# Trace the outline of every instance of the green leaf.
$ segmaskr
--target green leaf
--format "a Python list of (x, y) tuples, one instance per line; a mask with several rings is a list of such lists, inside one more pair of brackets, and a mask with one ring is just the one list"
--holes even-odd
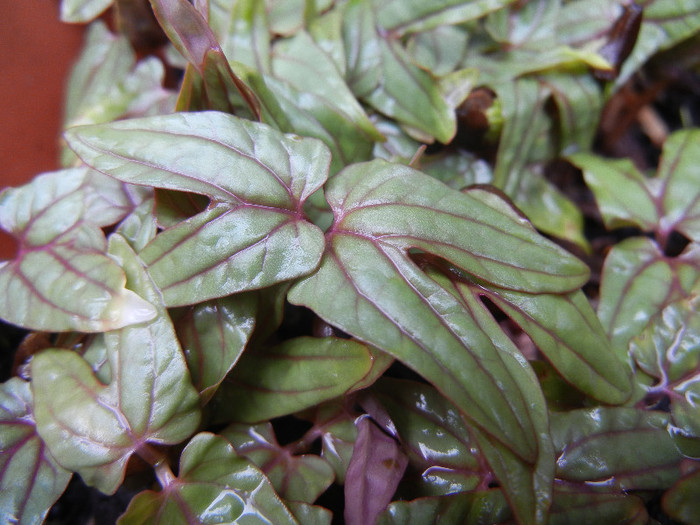
[(238, 457), (230, 443), (220, 436), (202, 432), (193, 437), (182, 452), (178, 477), (169, 481), (161, 492), (144, 491), (134, 497), (126, 511), (117, 522), (121, 525), (191, 523), (230, 523), (290, 525), (298, 523), (279, 498), (263, 473), (245, 459)]
[(700, 521), (700, 501), (697, 496), (700, 489), (700, 470), (696, 468), (685, 475), (672, 487), (663, 496), (662, 503), (664, 511), (673, 519), (682, 523), (691, 524)]
[(162, 63), (158, 59), (151, 57), (136, 63), (135, 54), (125, 36), (112, 34), (103, 22), (99, 21), (89, 26), (83, 51), (71, 72), (68, 85), (63, 127), (67, 128), (78, 125), (94, 124), (112, 121), (128, 114), (132, 117), (146, 115), (150, 112), (171, 112), (175, 102), (174, 94), (164, 89), (162, 84), (165, 73)]
[(294, 501), (287, 501), (286, 505), (298, 522), (304, 525), (331, 525), (333, 515), (331, 511), (323, 507)]
[(89, 22), (98, 16), (109, 7), (113, 4), (114, 0), (62, 0), (60, 7), (60, 15), (61, 21), (69, 23), (84, 23)]
[(206, 210), (157, 236), (140, 254), (169, 306), (191, 304), (241, 291), (265, 287), (306, 274), (317, 266), (323, 247), (323, 236), (319, 228), (305, 220), (302, 209), (305, 200), (326, 182), (330, 157), (327, 148), (317, 140), (282, 134), (265, 125), (242, 120), (222, 113), (204, 112), (121, 121), (106, 125), (72, 129), (66, 134), (70, 144), (88, 164), (121, 180), (158, 187), (208, 195), (213, 200)]
[(592, 398), (608, 404), (622, 404), (632, 395), (632, 380), (629, 367), (614, 353), (606, 334), (583, 293), (579, 291), (567, 295), (541, 294), (536, 295), (502, 290), (488, 290), (482, 293), (487, 296), (525, 331), (563, 378)]
[(623, 493), (599, 493), (590, 488), (577, 486), (571, 487), (559, 483), (555, 488), (555, 496), (551, 511), (549, 524), (554, 525), (566, 525), (574, 523), (597, 523), (635, 525), (646, 525), (650, 523), (644, 501), (636, 496)]
[[(465, 524), (470, 523), (468, 519), (471, 503), (469, 496), (464, 494), (447, 496), (421, 498), (410, 501), (393, 501), (386, 509), (379, 517), (375, 525), (444, 525), (460, 523)], [(492, 520), (487, 523), (497, 524), (501, 522)], [(504, 507), (507, 508), (504, 501)]]
[(32, 385), (37, 431), (59, 463), (66, 468), (78, 472), (85, 481), (106, 493), (113, 493), (121, 485), (128, 458), (147, 442), (167, 444), (180, 442), (195, 430), (199, 422), (199, 399), (191, 383), (183, 354), (165, 309), (159, 302), (159, 293), (150, 280), (140, 262), (123, 239), (113, 236), (110, 242), (110, 253), (123, 264), (130, 285), (158, 306), (158, 316), (153, 321), (106, 333), (104, 337), (112, 376), (109, 385), (103, 384), (96, 378), (90, 365), (76, 353), (67, 350), (53, 349), (44, 351), (34, 357), (31, 365)]
[(583, 482), (602, 488), (618, 491), (664, 489), (669, 487), (679, 478), (681, 456), (666, 428), (669, 422), (668, 414), (628, 408), (614, 408), (601, 407), (551, 414), (551, 426), (552, 436), (557, 453), (557, 478), (574, 482)]
[(252, 349), (245, 353), (221, 387), (216, 403), (218, 417), (225, 417), (227, 421), (256, 422), (294, 413), (344, 394), (370, 372), (372, 364), (372, 356), (365, 346), (353, 341), (330, 337), (326, 338), (300, 337), (266, 349)]
[(223, 52), (229, 61), (241, 63), (262, 73), (267, 73), (271, 72), (270, 57), (270, 28), (265, 3), (257, 0), (209, 0), (209, 24), (219, 43)]
[(453, 110), (444, 99), (433, 75), (414, 64), (408, 54), (398, 41), (379, 31), (375, 24), (370, 0), (360, 0), (349, 3), (344, 20), (343, 32), (348, 62), (348, 83), (355, 94), (381, 113), (399, 121), (409, 133), (426, 142), (431, 142), (435, 139), (447, 144), (456, 132), (456, 118)]
[(226, 427), (221, 433), (234, 447), (238, 455), (248, 459), (262, 470), (280, 496), (285, 499), (298, 502), (313, 503), (332, 483), (335, 477), (333, 469), (326, 460), (314, 454), (293, 455), (288, 448), (280, 446), (275, 437), (271, 422), (252, 426), (234, 424)]
[(458, 0), (440, 0), (428, 2), (423, 2), (419, 0), (390, 0), (388, 1), (374, 2), (377, 6), (377, 20), (384, 29), (394, 31), (400, 34), (407, 32), (424, 31), (445, 24), (458, 24), (483, 17), (490, 12), (500, 9), (510, 4), (515, 0), (471, 0), (466, 2)]
[[(272, 71), (277, 78), (288, 83), (297, 90), (309, 96), (317, 97), (323, 105), (339, 113), (343, 119), (351, 123), (370, 140), (380, 141), (384, 138), (375, 128), (345, 82), (332, 59), (312, 40), (308, 33), (302, 31), (289, 39), (281, 40), (276, 43), (273, 50)], [(324, 79), (322, 83), (317, 80)]]
[(182, 345), (194, 386), (199, 392), (203, 402), (208, 401), (241, 355), (252, 334), (255, 324), (258, 305), (257, 293), (235, 295), (199, 304), (189, 309), (176, 321), (178, 337)]
[(5, 518), (11, 517), (13, 523), (24, 524), (37, 524), (43, 522), (50, 508), (63, 492), (69, 481), (72, 474), (61, 467), (46, 448), (45, 444), (37, 434), (32, 409), (32, 396), (29, 384), (17, 378), (13, 378), (0, 385), (0, 507)]
[(438, 76), (445, 75), (455, 70), (461, 62), (467, 46), (468, 35), (464, 29), (449, 25), (441, 25), (429, 31), (422, 32), (415, 35), (408, 42), (407, 50), (415, 62), (420, 66)]
[(502, 46), (508, 48), (540, 50), (550, 48), (556, 44), (555, 22), (558, 18), (561, 0), (534, 0), (526, 3), (519, 3), (496, 10), (487, 17), (485, 23), (485, 28), (491, 36)]
[[(485, 431), (480, 446), (494, 440), (501, 448), (490, 456), (500, 464), (499, 472), (506, 474), (516, 462), (522, 467), (509, 481), (509, 489), (524, 483), (535, 492), (518, 489), (519, 496), (534, 503), (521, 508), (524, 517), (544, 519), (542, 511), (548, 504), (546, 430), (536, 430), (545, 423), (544, 402), (535, 377), (485, 308), (469, 292), (451, 291), (425, 273), (409, 258), (409, 250), (418, 249), (440, 257), (487, 282), (501, 282), (531, 292), (564, 291), (567, 287), (581, 285), (588, 273), (583, 265), (537, 235), (505, 202), (488, 192), (474, 191), (463, 194), (409, 168), (377, 161), (348, 168), (332, 179), (325, 193), (337, 219), (327, 235), (327, 249), (318, 271), (291, 287), (289, 301), (307, 306), (324, 319), (348, 333), (395, 356), (429, 380), (474, 423)], [(534, 484), (529, 475), (537, 471)]]
[(668, 305), (673, 302), (689, 295), (700, 276), (700, 249), (693, 243), (677, 258), (667, 258), (659, 249), (655, 242), (646, 238), (630, 238), (616, 245), (607, 256), (603, 269), (599, 303), (597, 314), (611, 341), (614, 350), (623, 359), (627, 359), (629, 342), (635, 336), (641, 333), (648, 323)]
[(421, 472), (420, 483), (426, 487), (420, 491), (433, 496), (473, 490), (480, 483), (483, 458), (479, 458), (469, 437), (469, 432), (458, 409), (430, 386), (414, 382), (383, 378), (372, 387), (372, 393), (386, 410), (395, 429), (396, 434), (408, 456), (412, 466)]
[(110, 225), (124, 217), (147, 195), (84, 167), (42, 174), (24, 187), (6, 190), (0, 194), (0, 227), (16, 237), (20, 246), (15, 260), (0, 262), (0, 315), (5, 320), (31, 329), (53, 331), (79, 330), (87, 332), (111, 330), (152, 319), (156, 313), (154, 307), (131, 291), (124, 288), (125, 274), (115, 261), (106, 255), (106, 242), (100, 227)]
[(664, 144), (662, 158), (655, 178), (645, 178), (628, 159), (615, 160), (603, 159), (590, 154), (578, 154), (571, 157), (572, 161), (584, 170), (584, 177), (594, 193), (607, 227), (612, 228), (629, 225), (635, 225), (646, 231), (656, 231), (664, 241), (675, 230), (695, 240), (700, 238), (700, 180), (696, 167), (700, 160), (700, 130), (694, 129), (673, 133)]

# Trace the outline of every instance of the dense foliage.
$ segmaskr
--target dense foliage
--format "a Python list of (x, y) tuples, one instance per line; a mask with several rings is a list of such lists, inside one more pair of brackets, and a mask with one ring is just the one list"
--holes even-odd
[(133, 496), (118, 523), (229, 523), (399, 525), (474, 523), (700, 523), (700, 218), (700, 132), (688, 107), (670, 134), (666, 132), (655, 175), (639, 159), (602, 157), (601, 115), (653, 67), (698, 79), (699, 0), (604, 1), (588, 0), (430, 0), (150, 0), (157, 22), (149, 23), (147, 1), (62, 0), (62, 19), (89, 24), (84, 49), (69, 79), (62, 168), (0, 194), (0, 226), (19, 241), (15, 259), (0, 263), (0, 317), (29, 331), (16, 355), (13, 376), (0, 386), (0, 514), (11, 523), (42, 523), (75, 474), (106, 495), (126, 488)]

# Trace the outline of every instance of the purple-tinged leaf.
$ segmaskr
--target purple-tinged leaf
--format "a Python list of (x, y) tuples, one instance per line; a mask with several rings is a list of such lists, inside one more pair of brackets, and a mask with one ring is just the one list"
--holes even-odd
[(219, 43), (223, 52), (229, 61), (238, 62), (261, 73), (267, 73), (271, 72), (270, 57), (270, 51), (271, 31), (269, 25), (266, 2), (255, 0), (217, 0), (211, 2), (209, 16), (209, 24)]
[(503, 290), (490, 289), (482, 292), (489, 298), (525, 331), (563, 378), (592, 398), (608, 404), (622, 404), (632, 395), (632, 383), (631, 370), (614, 352), (600, 322), (581, 291), (564, 295), (544, 294), (535, 295)]
[(153, 321), (105, 333), (104, 337), (111, 373), (111, 381), (106, 386), (97, 379), (90, 365), (76, 353), (68, 350), (51, 349), (34, 356), (31, 365), (32, 387), (37, 430), (58, 462), (66, 468), (78, 472), (85, 481), (106, 493), (113, 493), (122, 482), (127, 461), (131, 455), (148, 442), (168, 444), (181, 442), (196, 429), (200, 419), (198, 395), (191, 384), (184, 357), (165, 309), (160, 302), (159, 293), (148, 277), (141, 263), (122, 238), (113, 235), (110, 241), (110, 254), (122, 263), (128, 278), (128, 284), (157, 305), (158, 315)]
[(322, 445), (321, 456), (334, 468), (336, 483), (344, 484), (346, 473), (351, 459), (355, 441), (357, 437), (357, 428), (354, 423), (357, 416), (349, 411), (342, 400), (337, 399), (320, 405), (296, 415), (313, 423), (313, 429), (306, 434), (314, 438), (320, 437)]
[(607, 256), (603, 270), (599, 304), (597, 314), (612, 343), (614, 351), (623, 359), (628, 359), (628, 346), (631, 339), (641, 333), (650, 321), (671, 303), (690, 295), (700, 276), (700, 247), (692, 242), (679, 257), (673, 258), (666, 257), (659, 249), (655, 242), (646, 238), (639, 237), (625, 240), (614, 247)]
[(36, 432), (32, 410), (32, 397), (29, 384), (17, 378), (12, 378), (5, 383), (0, 384), (0, 507), (3, 518), (7, 523), (26, 524), (38, 524), (43, 522), (49, 509), (62, 493), (70, 480), (71, 473), (63, 469), (54, 459)]
[(680, 477), (680, 464), (682, 457), (667, 429), (669, 418), (668, 414), (628, 408), (614, 408), (601, 407), (593, 409), (584, 409), (551, 414), (551, 433), (557, 453), (557, 478), (566, 481), (584, 483), (592, 487), (617, 491), (667, 489)]
[(219, 434), (231, 443), (239, 456), (245, 457), (261, 469), (270, 481), (277, 492), (284, 499), (297, 502), (312, 503), (333, 483), (335, 477), (333, 469), (326, 460), (314, 454), (306, 454), (296, 455), (287, 447), (280, 446), (277, 441), (271, 423), (263, 423), (253, 426), (234, 424), (227, 427)]
[(346, 78), (353, 93), (381, 113), (397, 120), (409, 134), (425, 142), (432, 142), (436, 139), (447, 144), (456, 132), (456, 115), (444, 98), (433, 75), (414, 64), (400, 42), (377, 26), (371, 1), (362, 1), (349, 3), (344, 17), (343, 34), (347, 55), (348, 65)]
[(423, 31), (447, 24), (458, 24), (483, 17), (489, 13), (500, 9), (514, 2), (514, 0), (481, 0), (465, 2), (460, 0), (443, 0), (428, 2), (424, 2), (413, 0), (407, 2), (402, 0), (390, 0), (377, 3), (377, 21), (384, 29), (401, 34), (403, 33)]
[(220, 436), (202, 432), (193, 437), (182, 452), (177, 478), (168, 481), (161, 492), (144, 491), (134, 497), (126, 511), (117, 522), (121, 525), (138, 524), (168, 525), (178, 523), (238, 523), (288, 525), (298, 525), (297, 521), (277, 495), (265, 475), (246, 459), (238, 457), (230, 443)]
[(226, 421), (257, 422), (294, 413), (343, 395), (371, 372), (373, 360), (369, 350), (365, 345), (349, 340), (330, 337), (322, 338), (300, 337), (270, 348), (252, 349), (246, 351), (222, 385), (214, 402), (218, 420), (224, 417)]
[(61, 21), (69, 23), (86, 23), (91, 21), (100, 15), (104, 11), (114, 3), (114, 0), (61, 0), (60, 13), (60, 17)]
[(698, 315), (698, 300), (696, 295), (689, 299), (681, 299), (668, 305), (649, 324), (642, 333), (630, 341), (630, 353), (640, 368), (647, 374), (657, 379), (657, 383), (649, 388), (651, 392), (671, 394), (673, 400), (673, 391), (675, 386), (682, 386), (684, 380), (696, 374), (700, 360), (700, 319)]
[[(326, 106), (340, 113), (344, 120), (351, 122), (368, 139), (381, 142), (385, 138), (380, 134), (369, 119), (365, 111), (352, 93), (332, 60), (312, 39), (307, 32), (299, 32), (294, 37), (276, 42), (273, 50), (272, 71), (277, 78), (287, 82), (297, 90), (310, 96), (316, 96)], [(324, 82), (317, 82), (321, 77)]]
[(165, 229), (178, 225), (177, 224), (190, 218), (206, 209), (209, 203), (209, 198), (203, 195), (193, 193), (162, 189), (155, 189), (155, 211), (158, 228)]
[[(154, 113), (170, 113), (175, 106), (175, 93), (164, 89), (162, 85), (165, 73), (162, 63), (155, 57), (146, 58), (137, 63), (135, 54), (126, 36), (112, 34), (103, 22), (99, 21), (90, 26), (87, 32), (84, 50), (72, 70), (67, 88), (66, 102), (63, 125), (64, 129), (78, 125), (96, 124), (110, 121), (127, 116), (131, 117), (144, 116)], [(66, 166), (76, 161), (71, 151), (65, 150), (62, 161)]]
[(16, 259), (0, 263), (0, 316), (8, 321), (31, 329), (54, 331), (78, 330), (87, 332), (111, 330), (152, 319), (156, 313), (154, 307), (133, 292), (124, 288), (125, 276), (118, 264), (105, 254), (106, 240), (100, 228), (117, 222), (134, 209), (145, 197), (147, 192), (127, 186), (86, 168), (75, 168), (41, 175), (25, 186), (6, 190), (0, 194), (0, 227), (18, 238), (19, 248)]
[(650, 523), (644, 502), (639, 497), (618, 492), (611, 493), (598, 491), (578, 485), (568, 486), (559, 482), (555, 487), (555, 496), (550, 515), (549, 525), (562, 525), (590, 523), (597, 523), (633, 525), (646, 525)]
[(470, 442), (469, 433), (459, 410), (430, 386), (414, 382), (383, 378), (372, 387), (372, 393), (387, 411), (396, 432), (398, 438), (407, 454), (413, 468), (422, 471), (420, 481), (425, 487), (426, 495), (442, 495), (473, 490), (481, 483), (483, 461), (475, 452), (474, 444)]
[(255, 96), (250, 90), (233, 72), (222, 50), (206, 20), (194, 5), (186, 0), (150, 0), (157, 19), (174, 46), (201, 76), (204, 83), (203, 87), (209, 103), (207, 108), (231, 112), (235, 111), (232, 100), (240, 97), (240, 101), (249, 109), (255, 119), (259, 119), (259, 104)]
[(333, 513), (329, 510), (323, 507), (315, 505), (310, 505), (305, 503), (294, 501), (286, 501), (285, 503), (287, 507), (292, 513), (299, 523), (306, 525), (331, 525), (333, 516)]
[(240, 294), (199, 304), (187, 310), (184, 317), (178, 318), (176, 322), (178, 336), (183, 348), (194, 386), (199, 391), (202, 402), (208, 401), (224, 378), (237, 362), (250, 338), (254, 327), (258, 304), (258, 298), (255, 292)]
[(408, 460), (398, 446), (395, 440), (387, 435), (374, 425), (368, 417), (360, 417), (356, 423), (358, 430), (358, 436), (353, 449), (353, 453), (345, 480), (345, 503), (344, 520), (349, 525), (374, 525), (378, 517), (389, 504), (406, 468)]
[(327, 177), (331, 154), (320, 141), (280, 133), (265, 125), (242, 120), (222, 113), (204, 112), (116, 122), (109, 125), (71, 129), (66, 135), (71, 146), (91, 165), (119, 180), (211, 196), (212, 202), (208, 209), (157, 236), (140, 254), (169, 306), (191, 304), (241, 291), (261, 288), (304, 275), (316, 267), (323, 249), (323, 235), (319, 228), (305, 220), (302, 207), (307, 198), (323, 185)]
[(664, 495), (662, 501), (662, 505), (665, 513), (671, 518), (685, 524), (690, 525), (700, 522), (700, 499), (697, 497), (700, 492), (700, 468), (695, 464), (693, 469), (683, 475)]
[(647, 178), (638, 171), (629, 160), (613, 160), (600, 158), (591, 154), (577, 154), (571, 157), (572, 161), (584, 170), (584, 177), (594, 193), (607, 227), (612, 228), (628, 225), (635, 225), (646, 231), (655, 231), (664, 242), (674, 230), (694, 240), (700, 239), (700, 177), (696, 169), (700, 159), (700, 130), (682, 130), (671, 135), (664, 144), (661, 160), (655, 178)]

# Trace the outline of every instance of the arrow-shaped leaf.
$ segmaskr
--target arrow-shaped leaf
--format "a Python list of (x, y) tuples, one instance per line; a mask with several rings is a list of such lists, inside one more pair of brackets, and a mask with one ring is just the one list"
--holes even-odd
[(158, 317), (151, 322), (105, 333), (104, 339), (111, 372), (111, 381), (107, 386), (98, 380), (88, 362), (72, 351), (55, 349), (44, 351), (34, 357), (31, 367), (34, 408), (38, 432), (60, 464), (66, 468), (78, 472), (85, 481), (106, 493), (113, 493), (121, 483), (128, 458), (148, 442), (161, 443), (178, 443), (191, 434), (199, 424), (199, 398), (191, 383), (183, 354), (165, 309), (159, 302), (159, 292), (153, 285), (140, 262), (123, 239), (113, 236), (110, 245), (110, 253), (121, 262), (128, 276), (129, 284), (158, 306)]
[[(499, 197), (484, 191), (461, 193), (407, 167), (376, 161), (347, 168), (328, 183), (326, 195), (335, 215), (335, 223), (327, 234), (327, 248), (318, 272), (291, 287), (289, 301), (310, 307), (331, 324), (393, 355), (428, 379), (488, 435), (484, 442), (494, 441), (511, 455), (504, 460), (501, 452), (492, 454), (506, 473), (511, 462), (521, 462), (523, 478), (534, 492), (525, 496), (536, 502), (531, 509), (542, 520), (548, 501), (546, 480), (552, 458), (548, 458), (544, 402), (535, 377), (485, 308), (468, 291), (448, 290), (449, 283), (439, 282), (424, 273), (411, 259), (408, 252), (417, 249), (445, 259), (477, 279), (528, 292), (562, 292), (582, 285), (588, 272), (584, 265), (540, 236)], [(523, 489), (516, 489), (516, 475), (509, 487), (523, 495)]]
[(265, 475), (247, 460), (237, 456), (232, 446), (222, 437), (208, 433), (200, 433), (193, 437), (183, 451), (180, 460), (178, 477), (167, 484), (162, 492), (144, 491), (133, 498), (125, 513), (117, 522), (122, 525), (137, 523), (167, 524), (180, 523), (238, 523), (288, 525), (298, 525), (296, 520), (277, 495)]
[(281, 133), (265, 125), (214, 112), (202, 112), (117, 122), (107, 125), (72, 129), (66, 135), (70, 145), (90, 165), (123, 181), (207, 195), (213, 199), (208, 209), (157, 236), (140, 254), (169, 306), (191, 304), (245, 290), (265, 287), (306, 274), (317, 266), (323, 247), (322, 231), (304, 219), (302, 205), (326, 180), (330, 159), (328, 149), (319, 141)]
[(75, 168), (41, 175), (25, 186), (4, 191), (0, 196), (0, 226), (18, 239), (20, 246), (15, 260), (0, 263), (0, 316), (8, 321), (31, 329), (55, 331), (77, 330), (86, 332), (111, 330), (152, 319), (155, 314), (154, 307), (126, 288), (123, 270), (105, 253), (106, 241), (100, 227), (112, 224), (125, 216), (143, 200), (144, 194), (86, 168)]
[(17, 378), (13, 378), (0, 386), (0, 507), (5, 518), (12, 516), (14, 523), (25, 524), (41, 523), (52, 505), (62, 493), (70, 480), (72, 474), (60, 466), (46, 448), (45, 444), (36, 433), (32, 411), (32, 396), (29, 384)]

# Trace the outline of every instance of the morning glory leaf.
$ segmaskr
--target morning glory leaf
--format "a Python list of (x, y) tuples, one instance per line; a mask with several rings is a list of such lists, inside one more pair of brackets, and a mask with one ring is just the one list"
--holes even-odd
[(690, 295), (700, 276), (700, 247), (692, 242), (681, 255), (675, 258), (667, 258), (653, 240), (642, 237), (628, 239), (614, 246), (606, 258), (603, 269), (599, 303), (597, 313), (599, 318), (611, 341), (614, 351), (623, 359), (627, 359), (629, 342), (635, 336), (641, 333), (650, 321), (671, 303)]
[(357, 419), (358, 434), (344, 484), (345, 496), (344, 521), (349, 525), (362, 525), (375, 522), (380, 513), (386, 508), (398, 486), (408, 462), (395, 440), (378, 428), (366, 415)]
[(257, 0), (210, 0), (209, 5), (209, 24), (219, 43), (223, 52), (229, 61), (241, 63), (262, 73), (269, 73), (271, 69), (270, 62), (270, 45), (271, 35), (265, 3)]
[(643, 230), (658, 232), (664, 240), (675, 230), (693, 239), (700, 239), (700, 179), (696, 168), (700, 160), (700, 129), (678, 131), (670, 136), (664, 144), (661, 160), (655, 178), (648, 178), (641, 174), (628, 159), (610, 160), (583, 153), (572, 156), (571, 160), (584, 170), (584, 177), (594, 193), (607, 227), (612, 228), (633, 224)]
[[(499, 473), (516, 472), (504, 483), (534, 504), (523, 506), (523, 515), (533, 518), (549, 501), (544, 481), (548, 471), (547, 444), (538, 428), (545, 423), (544, 402), (534, 375), (482, 304), (469, 291), (451, 290), (425, 273), (409, 258), (409, 250), (416, 249), (444, 258), (481, 282), (508, 282), (508, 287), (527, 287), (527, 291), (554, 292), (581, 285), (588, 275), (586, 267), (535, 233), (505, 202), (491, 193), (475, 190), (462, 194), (408, 167), (376, 161), (347, 168), (331, 180), (325, 193), (335, 215), (335, 223), (327, 235), (327, 250), (316, 273), (293, 285), (288, 297), (291, 303), (307, 305), (328, 322), (399, 359), (431, 382), (483, 431), (481, 447), (494, 440), (490, 452)], [(526, 482), (533, 492), (526, 494), (521, 485)], [(516, 262), (512, 257), (515, 252), (524, 259)]]
[(456, 119), (454, 111), (445, 100), (433, 75), (414, 64), (407, 52), (397, 40), (376, 26), (370, 0), (350, 2), (347, 8), (344, 20), (343, 35), (347, 57), (347, 81), (354, 94), (381, 113), (396, 120), (403, 125), (408, 133), (426, 142), (440, 141), (447, 144), (456, 132)]
[(186, 357), (193, 384), (199, 392), (203, 402), (208, 401), (226, 375), (233, 367), (241, 355), (253, 332), (258, 305), (258, 298), (255, 292), (239, 294), (198, 304), (184, 311), (175, 322), (179, 339)]
[(78, 472), (85, 481), (106, 493), (113, 493), (122, 482), (128, 458), (148, 442), (167, 444), (178, 443), (190, 435), (199, 425), (199, 398), (191, 383), (183, 354), (164, 306), (160, 304), (159, 293), (147, 275), (141, 263), (122, 238), (112, 235), (109, 252), (124, 265), (129, 284), (157, 306), (158, 315), (153, 321), (105, 333), (104, 339), (111, 372), (110, 384), (103, 384), (95, 376), (90, 364), (73, 351), (57, 349), (46, 350), (35, 356), (31, 364), (32, 387), (37, 430), (58, 462), (66, 468)]
[(218, 417), (226, 417), (225, 421), (257, 422), (294, 413), (344, 394), (370, 373), (373, 359), (368, 348), (354, 341), (330, 337), (324, 338), (301, 337), (289, 340), (272, 348), (251, 349), (244, 353), (240, 360), (220, 388), (216, 403)]
[(139, 523), (149, 523), (166, 525), (176, 523), (230, 523), (290, 525), (298, 525), (296, 520), (277, 495), (265, 475), (247, 460), (237, 456), (231, 444), (222, 437), (210, 433), (202, 432), (193, 437), (182, 452), (177, 478), (170, 480), (162, 492), (145, 491), (135, 496), (117, 523), (124, 525)]
[(28, 383), (17, 378), (13, 378), (0, 385), (0, 505), (4, 518), (12, 517), (14, 523), (23, 524), (37, 524), (43, 522), (50, 508), (63, 492), (71, 477), (71, 473), (62, 468), (55, 460), (37, 434), (32, 409), (32, 394)]
[(700, 501), (697, 496), (700, 486), (700, 470), (693, 470), (685, 475), (670, 489), (663, 496), (662, 503), (664, 511), (673, 519), (683, 523), (693, 523), (700, 520)]
[(444, 24), (458, 24), (480, 18), (514, 2), (514, 0), (472, 0), (466, 2), (462, 0), (440, 0), (428, 2), (423, 2), (419, 0), (402, 1), (396, 0), (376, 2), (377, 7), (377, 20), (384, 29), (394, 31), (400, 34), (407, 32), (425, 31)]
[(63, 127), (67, 128), (78, 125), (95, 124), (115, 120), (128, 114), (132, 117), (146, 115), (150, 111), (167, 112), (172, 111), (175, 103), (175, 95), (161, 87), (165, 73), (162, 63), (154, 57), (147, 58), (137, 63), (135, 54), (125, 35), (113, 35), (102, 21), (90, 25), (87, 32), (85, 48), (71, 72), (67, 90), (66, 104)]
[(63, 22), (72, 23), (84, 23), (89, 22), (98, 16), (115, 2), (112, 0), (62, 0), (60, 8), (60, 17)]
[(239, 456), (245, 457), (260, 468), (268, 478), (279, 495), (286, 500), (309, 503), (313, 503), (332, 483), (335, 477), (333, 469), (326, 460), (314, 454), (295, 455), (287, 448), (280, 446), (275, 437), (272, 424), (268, 422), (252, 426), (232, 424), (219, 433), (231, 443)]
[(667, 413), (649, 411), (645, 412), (634, 409), (598, 407), (551, 414), (552, 436), (557, 453), (557, 478), (568, 481), (593, 483), (602, 487), (630, 490), (668, 489), (680, 476), (680, 461), (682, 457), (667, 429), (669, 418)]
[(317, 266), (323, 247), (323, 236), (319, 228), (305, 220), (302, 208), (307, 198), (324, 184), (331, 158), (327, 148), (317, 140), (282, 134), (266, 125), (243, 120), (223, 113), (202, 112), (116, 122), (109, 125), (71, 129), (66, 135), (71, 146), (87, 163), (120, 180), (206, 195), (212, 199), (210, 206), (201, 213), (158, 235), (140, 254), (156, 284), (161, 290), (168, 306), (191, 304), (241, 291), (265, 287), (307, 274)]
[(579, 291), (566, 295), (542, 294), (536, 295), (492, 289), (481, 292), (488, 297), (526, 332), (558, 372), (570, 383), (594, 399), (610, 404), (621, 404), (629, 398), (632, 392), (632, 381), (630, 371), (626, 364), (615, 355), (605, 332), (583, 293)]
[(421, 470), (420, 480), (433, 495), (438, 495), (473, 490), (479, 484), (482, 465), (473, 451), (473, 443), (470, 443), (469, 432), (459, 411), (433, 388), (428, 385), (407, 381), (383, 378), (372, 387), (372, 393), (387, 411), (395, 428), (397, 436), (408, 456), (412, 467)]
[[(313, 41), (308, 33), (301, 31), (291, 38), (279, 41), (274, 45), (272, 63), (272, 71), (277, 78), (286, 82), (302, 93), (317, 97), (325, 105), (341, 114), (344, 119), (352, 123), (369, 139), (376, 141), (382, 141), (383, 137), (376, 129), (357, 100), (352, 93), (331, 58)], [(324, 82), (318, 82), (318, 78), (323, 78)]]
[(0, 262), (0, 314), (5, 320), (31, 329), (53, 331), (75, 330), (89, 332), (110, 330), (152, 319), (156, 314), (153, 306), (125, 287), (125, 276), (118, 264), (105, 254), (106, 240), (100, 228), (121, 220), (146, 197), (147, 192), (129, 187), (86, 168), (76, 168), (43, 174), (25, 186), (5, 190), (0, 196), (0, 227), (16, 237), (20, 246), (15, 260)]

